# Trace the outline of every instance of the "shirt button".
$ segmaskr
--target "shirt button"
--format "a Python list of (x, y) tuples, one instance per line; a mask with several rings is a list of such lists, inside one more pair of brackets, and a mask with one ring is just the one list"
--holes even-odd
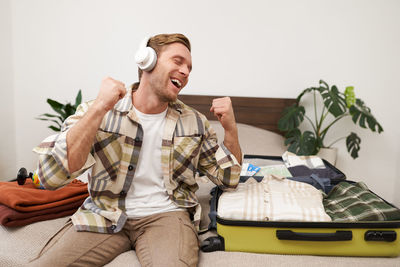
[(121, 191), (120, 194), (120, 196), (123, 196), (127, 193), (125, 191)]
[(136, 137), (135, 140), (135, 142), (140, 142), (142, 140), (138, 137)]
[(129, 165), (128, 168), (129, 171), (132, 171), (133, 170), (133, 166), (131, 165)]

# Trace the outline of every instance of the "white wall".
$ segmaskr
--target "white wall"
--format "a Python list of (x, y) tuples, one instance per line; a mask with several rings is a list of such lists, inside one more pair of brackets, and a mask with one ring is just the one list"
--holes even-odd
[(13, 75), (12, 43), (11, 10), (11, 3), (8, 1), (0, 1), (0, 31), (1, 35), (0, 48), (0, 100), (0, 119), (1, 123), (0, 130), (0, 180), (9, 180), (16, 177), (16, 140), (15, 136), (16, 132), (15, 125), (14, 100)]
[(348, 85), (354, 85), (357, 96), (364, 100), (386, 131), (380, 135), (354, 127), (350, 121), (344, 121), (327, 137), (335, 140), (334, 134), (347, 134), (349, 130), (356, 131), (362, 138), (360, 158), (353, 161), (345, 150), (344, 143), (338, 144), (339, 154), (338, 167), (346, 173), (349, 179), (365, 181), (371, 188), (389, 201), (395, 201), (395, 189), (399, 190), (399, 143), (400, 129), (396, 109), (400, 88), (396, 79), (400, 68), (400, 32), (399, 1), (355, 0), (322, 1), (318, 0), (251, 1), (186, 1), (182, 0), (160, 1), (121, 1), (91, 0), (81, 1), (17, 0), (12, 2), (12, 31), (15, 99), (19, 105), (15, 105), (16, 152), (18, 164), (34, 169), (36, 157), (30, 149), (51, 133), (46, 123), (34, 119), (37, 115), (51, 110), (45, 102), (46, 97), (62, 101), (73, 100), (78, 90), (83, 89), (83, 98), (87, 100), (95, 97), (102, 77), (109, 75), (128, 84), (136, 81), (136, 70), (132, 58), (138, 44), (145, 35), (164, 32), (182, 32), (191, 39), (193, 47), (193, 69), (191, 81), (182, 93), (269, 97), (295, 97), (304, 88), (317, 85), (319, 78), (342, 89)]

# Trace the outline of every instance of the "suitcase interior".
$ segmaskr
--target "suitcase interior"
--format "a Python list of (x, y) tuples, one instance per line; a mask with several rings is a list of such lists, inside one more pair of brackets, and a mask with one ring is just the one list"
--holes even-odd
[[(210, 237), (203, 242), (201, 249), (206, 252), (219, 250), (279, 254), (325, 255), (340, 256), (364, 256), (395, 257), (400, 255), (400, 221), (368, 221), (344, 223), (340, 222), (300, 222), (268, 221), (259, 222), (253, 221), (225, 220), (217, 215), (218, 199), (223, 192), (216, 186), (212, 192), (210, 217), (212, 221), (208, 229), (217, 228), (218, 237)], [(281, 157), (245, 155), (244, 159), (262, 158), (264, 159), (282, 161)], [(326, 166), (342, 174), (342, 172), (324, 160)], [(341, 178), (331, 182), (338, 183), (346, 178), (344, 173)], [(241, 177), (242, 182), (249, 177)]]

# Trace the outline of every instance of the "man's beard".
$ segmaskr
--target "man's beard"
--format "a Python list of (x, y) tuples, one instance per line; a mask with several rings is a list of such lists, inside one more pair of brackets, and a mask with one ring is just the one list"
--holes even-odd
[(155, 94), (161, 102), (172, 102), (176, 101), (177, 97), (177, 95), (168, 91), (167, 88), (169, 80), (168, 81), (166, 85), (161, 78), (155, 78), (154, 80), (150, 82), (151, 87), (152, 87)]
[(166, 89), (162, 90), (164, 89), (157, 87), (155, 89), (155, 93), (158, 98), (159, 98), (160, 102), (172, 102), (176, 101), (177, 97), (177, 95), (171, 93), (170, 95)]

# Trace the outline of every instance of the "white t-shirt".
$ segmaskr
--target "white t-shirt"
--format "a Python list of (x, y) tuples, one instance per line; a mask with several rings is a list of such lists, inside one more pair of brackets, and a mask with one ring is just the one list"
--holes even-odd
[(138, 117), (144, 132), (141, 150), (139, 156), (137, 167), (133, 180), (125, 201), (126, 207), (126, 212), (129, 218), (139, 218), (158, 213), (179, 210), (184, 210), (176, 205), (169, 197), (164, 184), (161, 165), (161, 153), (162, 139), (164, 128), (167, 109), (161, 113), (157, 114), (146, 114), (142, 113), (133, 107), (135, 112)]

